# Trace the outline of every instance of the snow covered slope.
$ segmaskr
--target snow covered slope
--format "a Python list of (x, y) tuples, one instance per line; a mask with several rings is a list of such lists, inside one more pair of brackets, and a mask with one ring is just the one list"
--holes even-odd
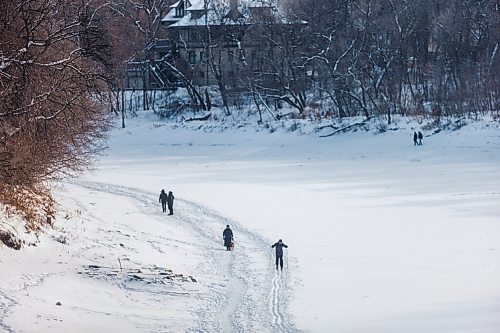
[[(99, 162), (96, 171), (69, 182), (56, 192), (62, 208), (55, 229), (42, 236), (38, 247), (28, 247), (18, 252), (0, 247), (0, 330), (7, 332), (457, 332), (499, 332), (500, 321), (500, 130), (486, 121), (454, 131), (426, 132), (423, 146), (412, 146), (412, 127), (380, 134), (353, 133), (325, 138), (284, 132), (262, 133), (249, 126), (234, 130), (197, 131), (171, 124), (150, 121), (150, 115), (145, 114), (128, 122), (127, 128), (114, 130), (108, 154)], [(281, 273), (275, 272), (272, 244), (281, 237), (289, 246), (285, 251), (285, 270)], [(162, 188), (175, 194), (174, 216), (163, 215), (157, 198)], [(235, 235), (235, 252), (223, 251), (222, 230), (229, 223)]]

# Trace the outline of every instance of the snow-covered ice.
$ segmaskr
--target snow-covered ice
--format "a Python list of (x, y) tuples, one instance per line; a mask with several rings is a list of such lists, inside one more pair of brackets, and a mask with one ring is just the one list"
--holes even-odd
[[(381, 332), (500, 332), (500, 132), (497, 124), (487, 121), (470, 124), (457, 131), (425, 132), (423, 146), (412, 146), (413, 123), (401, 122), (399, 130), (378, 134), (359, 132), (321, 138), (314, 134), (257, 131), (251, 125), (235, 129), (204, 131), (158, 121), (146, 113), (128, 121), (126, 129), (114, 129), (107, 154), (99, 161), (95, 171), (69, 181), (55, 193), (61, 207), (54, 229), (41, 236), (38, 245), (16, 251), (0, 247), (0, 332)], [(281, 238), (287, 243), (284, 272), (275, 272), (272, 244)], [(162, 187), (176, 196), (173, 217), (162, 213), (158, 196)], [(222, 230), (229, 223), (235, 235), (235, 252), (223, 251)]]

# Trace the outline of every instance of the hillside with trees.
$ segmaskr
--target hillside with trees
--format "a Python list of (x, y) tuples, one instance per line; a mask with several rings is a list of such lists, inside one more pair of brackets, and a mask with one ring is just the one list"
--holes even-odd
[(0, 8), (0, 201), (8, 206), (8, 212), (20, 214), (26, 219), (28, 230), (37, 230), (42, 223), (50, 223), (55, 207), (50, 192), (50, 182), (67, 174), (80, 171), (90, 163), (93, 155), (103, 148), (102, 138), (109, 125), (108, 99), (109, 84), (112, 80), (112, 62), (109, 50), (108, 36), (100, 10), (89, 2), (75, 1), (19, 1), (3, 1)]
[[(337, 119), (356, 116), (366, 118), (379, 117), (390, 125), (393, 115), (430, 117), (439, 122), (442, 117), (455, 116), (475, 117), (487, 113), (498, 114), (500, 61), (498, 54), (500, 31), (500, 9), (497, 1), (427, 0), (412, 2), (401, 0), (291, 0), (265, 3), (271, 10), (249, 21), (251, 9), (246, 1), (201, 0), (191, 2), (206, 19), (204, 25), (198, 26), (198, 42), (204, 53), (195, 63), (186, 58), (190, 45), (173, 33), (163, 21), (175, 1), (145, 0), (69, 0), (13, 0), (0, 3), (0, 200), (10, 212), (23, 215), (29, 230), (37, 230), (43, 223), (50, 223), (55, 207), (50, 192), (52, 182), (85, 169), (105, 147), (104, 138), (111, 119), (132, 109), (126, 102), (127, 65), (138, 64), (142, 77), (142, 109), (153, 109), (162, 115), (203, 110), (219, 107), (227, 117), (235, 110), (250, 109), (254, 114), (269, 111), (271, 121), (286, 118)], [(188, 92), (182, 100), (155, 102), (156, 90), (170, 92), (183, 88)], [(167, 78), (162, 86), (151, 88), (147, 82), (153, 73)], [(216, 79), (211, 85), (196, 79), (201, 67)], [(210, 120), (209, 114), (200, 119)], [(212, 103), (215, 98), (222, 103)]]

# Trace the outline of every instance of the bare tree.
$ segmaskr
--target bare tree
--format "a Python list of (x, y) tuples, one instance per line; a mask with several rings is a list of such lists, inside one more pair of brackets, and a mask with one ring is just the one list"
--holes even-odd
[[(154, 59), (149, 58), (147, 54), (153, 54), (148, 51), (155, 47), (157, 40), (161, 37), (164, 32), (161, 28), (161, 21), (168, 10), (168, 6), (174, 1), (170, 0), (114, 0), (114, 6), (112, 7), (123, 19), (134, 27), (134, 29), (127, 28), (126, 31), (134, 32), (138, 38), (134, 39), (136, 43), (135, 58), (142, 63), (143, 79), (142, 85), (143, 97), (143, 105), (145, 109), (149, 109), (150, 105), (150, 100), (148, 96), (149, 84), (149, 79), (155, 74), (151, 71), (157, 70), (154, 67)], [(124, 87), (122, 83), (122, 92)]]
[[(108, 126), (107, 93), (111, 70), (106, 34), (102, 28), (103, 18), (99, 7), (92, 6), (93, 1), (69, 0), (15, 0), (3, 3), (0, 7), (0, 85), (0, 183), (1, 191), (0, 200), (15, 206), (18, 199), (18, 208), (24, 206), (19, 202), (31, 196), (42, 195), (50, 202), (50, 194), (44, 184), (65, 174), (81, 170), (90, 164), (91, 158), (103, 148), (102, 138)], [(35, 216), (32, 210), (27, 216)]]

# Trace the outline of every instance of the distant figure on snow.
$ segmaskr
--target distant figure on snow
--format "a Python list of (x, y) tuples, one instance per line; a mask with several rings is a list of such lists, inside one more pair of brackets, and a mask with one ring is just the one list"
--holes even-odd
[(417, 138), (418, 140), (418, 137), (417, 132), (414, 132), (413, 139), (414, 145), (417, 145), (418, 143)]
[(227, 225), (223, 232), (223, 234), (224, 246), (225, 246), (227, 251), (229, 251), (232, 249), (233, 245), (233, 233), (229, 225)]
[(161, 202), (162, 206), (162, 210), (165, 214), (166, 210), (166, 207), (168, 199), (168, 195), (166, 193), (164, 189), (162, 189), (159, 198), (159, 202)]
[(169, 215), (173, 215), (173, 206), (174, 198), (175, 198), (171, 190), (170, 192), (169, 190), (168, 195), (167, 201), (169, 212), (168, 216)]
[(276, 243), (272, 245), (272, 248), (276, 248), (276, 270), (278, 270), (278, 264), (281, 268), (282, 271), (283, 269), (283, 248), (288, 248), (288, 246), (282, 242), (282, 239), (278, 239), (280, 240)]
[(419, 140), (418, 144), (421, 145), (422, 145), (423, 134), (419, 131), (418, 134), (418, 140)]

